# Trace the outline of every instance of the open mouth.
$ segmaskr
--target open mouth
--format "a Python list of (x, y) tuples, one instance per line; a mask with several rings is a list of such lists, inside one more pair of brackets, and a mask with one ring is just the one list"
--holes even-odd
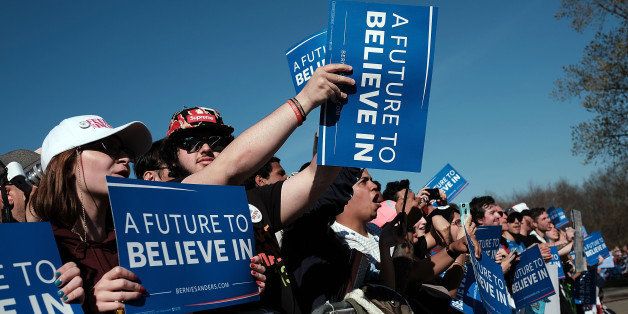
[(374, 203), (379, 203), (381, 202), (380, 198), (381, 200), (381, 194), (379, 193), (377, 193), (373, 196), (372, 201)]

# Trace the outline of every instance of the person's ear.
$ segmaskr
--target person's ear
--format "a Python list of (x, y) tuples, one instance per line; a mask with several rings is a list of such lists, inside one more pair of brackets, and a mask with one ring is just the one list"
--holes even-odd
[(155, 173), (154, 175), (153, 171), (145, 171), (142, 177), (143, 177), (143, 180), (150, 181), (156, 181), (155, 177)]
[(257, 186), (262, 186), (266, 184), (266, 180), (262, 177), (260, 175), (256, 175), (254, 180)]

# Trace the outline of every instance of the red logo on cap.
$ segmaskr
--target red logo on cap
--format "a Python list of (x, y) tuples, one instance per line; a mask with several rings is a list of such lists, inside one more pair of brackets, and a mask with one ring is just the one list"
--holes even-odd
[(86, 120), (90, 125), (91, 126), (95, 128), (112, 128), (112, 126), (108, 124), (105, 120), (101, 118), (96, 118), (98, 119), (88, 119)]
[(207, 122), (216, 123), (216, 118), (214, 115), (208, 114), (198, 114), (196, 115), (190, 115), (186, 117), (186, 121), (189, 123), (202, 122)]

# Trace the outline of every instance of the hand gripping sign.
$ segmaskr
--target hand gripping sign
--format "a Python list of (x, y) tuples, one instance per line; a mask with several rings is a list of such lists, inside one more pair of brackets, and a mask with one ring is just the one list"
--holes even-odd
[(172, 183), (155, 183), (146, 181), (107, 177), (110, 199), (116, 231), (120, 265), (137, 274), (150, 296), (138, 302), (126, 304), (126, 313), (155, 312), (189, 312), (226, 306), (258, 300), (258, 289), (250, 273), (249, 264), (255, 248), (253, 237), (251, 216), (243, 186), (215, 186)]
[(62, 265), (52, 231), (49, 223), (6, 223), (0, 225), (0, 238), (3, 242), (0, 252), (0, 313), (83, 313), (79, 304), (67, 304), (61, 301), (58, 294), (59, 289), (54, 285), (56, 279), (54, 271)]
[(326, 64), (335, 63), (350, 64), (353, 68), (352, 78), (356, 80), (356, 93), (349, 95), (347, 104), (329, 103), (321, 107), (320, 134), (318, 161), (320, 165), (330, 165), (420, 172), (422, 162), (432, 71), (437, 14), (438, 8), (343, 1), (330, 1)]

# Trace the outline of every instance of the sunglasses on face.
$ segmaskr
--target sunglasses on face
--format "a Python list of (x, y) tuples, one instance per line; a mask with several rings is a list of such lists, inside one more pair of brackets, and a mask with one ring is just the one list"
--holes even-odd
[(81, 146), (81, 150), (88, 150), (99, 151), (104, 153), (115, 159), (125, 156), (129, 157), (131, 160), (135, 160), (135, 157), (133, 153), (129, 148), (125, 147), (119, 139), (115, 138), (107, 138), (100, 141), (94, 142)]
[(188, 153), (194, 153), (200, 150), (204, 144), (207, 144), (212, 151), (216, 152), (220, 152), (232, 141), (228, 138), (217, 136), (190, 136), (184, 138), (178, 143), (177, 147), (184, 150)]

